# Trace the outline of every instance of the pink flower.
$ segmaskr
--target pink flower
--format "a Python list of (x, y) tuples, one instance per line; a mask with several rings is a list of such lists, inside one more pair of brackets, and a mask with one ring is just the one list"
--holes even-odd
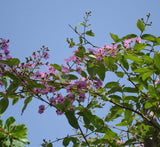
[(82, 71), (81, 67), (80, 66), (79, 68), (77, 65), (76, 70), (80, 75)]
[(74, 102), (75, 100), (75, 95), (73, 93), (69, 93), (71, 94), (68, 94), (68, 98), (70, 102)]
[(0, 38), (2, 42), (1, 44), (0, 42), (0, 48), (3, 50), (7, 50), (9, 46), (8, 47), (9, 40), (6, 40), (2, 38)]
[(141, 43), (142, 39), (139, 37), (135, 37), (137, 38), (134, 38), (137, 43)]
[(79, 100), (80, 98), (81, 102), (84, 102), (86, 95), (85, 97), (85, 93), (80, 93), (79, 96)]
[(4, 84), (1, 80), (0, 82), (0, 86), (3, 87)]
[(48, 52), (44, 52), (43, 55), (45, 60), (46, 58), (46, 60), (49, 59), (49, 55)]
[(64, 112), (62, 110), (58, 110), (58, 108), (56, 111), (57, 115), (62, 115)]
[(155, 83), (156, 86), (159, 82), (160, 83), (159, 77), (158, 79)]
[(68, 67), (67, 66), (63, 66), (61, 70), (61, 71), (65, 73), (69, 73), (70, 71)]
[(35, 79), (40, 79), (45, 77), (46, 76), (45, 72), (41, 72), (43, 71), (39, 72), (41, 71), (37, 71), (34, 76)]
[(67, 93), (71, 92), (72, 88), (73, 90), (74, 85), (72, 84), (70, 85), (69, 85), (66, 87), (65, 87), (67, 91)]
[(45, 106), (44, 105), (41, 105), (40, 104), (39, 109), (38, 113), (42, 114), (44, 112), (45, 108)]
[(52, 105), (56, 105), (57, 103), (57, 98), (52, 97), (51, 99), (50, 97), (50, 102)]
[(97, 81), (95, 87), (97, 89), (102, 86), (102, 81), (101, 80), (97, 78)]
[(75, 84), (77, 87), (77, 91), (87, 90), (87, 86), (85, 81), (76, 81)]

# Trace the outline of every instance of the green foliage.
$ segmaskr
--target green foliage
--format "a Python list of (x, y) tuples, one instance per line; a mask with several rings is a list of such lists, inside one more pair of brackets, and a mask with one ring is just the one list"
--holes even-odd
[(77, 118), (76, 118), (73, 110), (69, 110), (65, 112), (65, 114), (67, 118), (69, 123), (73, 128), (78, 129), (79, 128), (79, 124), (78, 123)]
[(145, 26), (141, 20), (139, 19), (138, 18), (137, 25), (138, 29), (142, 32), (145, 30)]
[(0, 129), (0, 142), (1, 146), (10, 147), (10, 146), (17, 147), (25, 147), (25, 145), (29, 145), (30, 143), (26, 137), (27, 133), (26, 134), (27, 130), (26, 125), (22, 124), (15, 125), (15, 119), (13, 117), (9, 117), (6, 121), (3, 127), (2, 120), (0, 120), (1, 124)]
[[(0, 92), (0, 114), (4, 113), (9, 104), (9, 98), (13, 99), (13, 104), (17, 103), (20, 98), (25, 98), (24, 103), (21, 114), (22, 114), (32, 100), (34, 96), (45, 103), (49, 107), (54, 107), (65, 115), (68, 122), (73, 129), (75, 129), (76, 135), (68, 135), (61, 139), (57, 139), (57, 141), (62, 140), (62, 144), (67, 147), (71, 143), (73, 147), (84, 146), (110, 147), (123, 146), (127, 145), (132, 146), (139, 143), (144, 143), (147, 137), (157, 139), (159, 142), (158, 134), (154, 135), (155, 133), (160, 132), (159, 122), (160, 116), (159, 104), (160, 96), (160, 85), (159, 81), (160, 71), (160, 51), (157, 51), (160, 44), (160, 37), (157, 37), (151, 34), (143, 34), (147, 26), (149, 26), (148, 22), (149, 14), (145, 23), (143, 19), (137, 21), (137, 28), (141, 31), (140, 38), (135, 34), (129, 34), (119, 38), (117, 34), (109, 33), (114, 42), (110, 47), (98, 47), (94, 45), (86, 39), (86, 36), (94, 37), (95, 35), (89, 27), (88, 18), (91, 15), (89, 11), (81, 24), (80, 22), (78, 26), (83, 27), (84, 32), (78, 32), (78, 27), (73, 28), (70, 26), (78, 36), (78, 43), (74, 42), (72, 38), (67, 40), (70, 48), (76, 46), (78, 49), (70, 59), (72, 63), (68, 62), (66, 63), (70, 71), (66, 73), (61, 71), (62, 67), (65, 67), (57, 64), (50, 64), (57, 75), (52, 73), (40, 78), (31, 79), (39, 67), (25, 70), (23, 79), (12, 70), (6, 72), (4, 66), (2, 69), (4, 73), (1, 79), (5, 86), (5, 92)], [(29, 142), (26, 137), (27, 127), (23, 124), (15, 125), (15, 119), (10, 116), (3, 127), (3, 120), (0, 120), (0, 142), (6, 146), (23, 146), (30, 143)], [(12, 59), (0, 60), (0, 62), (11, 68), (12, 68), (20, 63), (19, 59), (13, 58)], [(52, 147), (53, 145), (51, 141), (47, 142), (41, 145), (44, 147)], [(88, 52), (85, 47), (89, 45), (95, 49)], [(67, 90), (63, 97), (57, 96), (61, 94), (58, 93), (64, 90)], [(114, 127), (110, 126), (110, 121), (118, 121)], [(110, 73), (114, 73), (116, 77), (115, 79), (110, 79)], [(81, 73), (77, 74), (77, 67), (82, 67)], [(115, 128), (123, 132), (119, 134), (116, 133)], [(121, 143), (117, 143), (123, 138), (125, 138), (125, 142)], [(85, 103), (81, 100), (81, 99), (85, 93)], [(108, 103), (111, 104), (108, 113), (107, 111)], [(51, 101), (50, 97), (56, 97), (56, 100)], [(99, 56), (96, 50), (97, 48), (100, 49)], [(37, 93), (33, 90), (38, 89)], [(73, 95), (73, 99), (69, 97)], [(81, 84), (76, 85), (76, 82)], [(47, 63), (42, 65), (49, 65)], [(21, 84), (25, 82), (28, 84)], [(101, 58), (97, 59), (100, 55)], [(97, 114), (97, 109), (99, 110)]]

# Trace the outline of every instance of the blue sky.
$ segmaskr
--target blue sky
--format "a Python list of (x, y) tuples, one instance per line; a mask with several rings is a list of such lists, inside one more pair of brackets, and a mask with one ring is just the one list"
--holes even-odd
[[(63, 59), (69, 57), (74, 49), (68, 48), (68, 44), (66, 42), (67, 37), (77, 38), (76, 34), (69, 28), (68, 24), (74, 26), (83, 21), (83, 16), (86, 11), (92, 11), (92, 15), (89, 22), (92, 24), (91, 28), (95, 34), (95, 38), (89, 40), (95, 45), (102, 46), (106, 43), (110, 44), (112, 41), (109, 35), (110, 32), (117, 34), (121, 37), (127, 34), (133, 33), (140, 34), (140, 33), (136, 27), (136, 23), (138, 19), (146, 16), (150, 11), (151, 15), (151, 20), (153, 23), (152, 27), (147, 28), (147, 33), (151, 33), (156, 36), (160, 36), (159, 29), (160, 23), (159, 19), (160, 13), (160, 0), (155, 0), (153, 1), (147, 0), (86, 0), (26, 0), (1, 0), (0, 17), (0, 37), (7, 39), (10, 39), (10, 49), (12, 57), (19, 57), (23, 62), (25, 57), (31, 55), (33, 51), (37, 50), (43, 45), (47, 46), (50, 50), (50, 63), (54, 63), (63, 64)], [(42, 103), (34, 99), (22, 116), (20, 115), (23, 104), (23, 100), (14, 106), (10, 106), (8, 110), (5, 113), (3, 118), (5, 119), (10, 116), (14, 116), (19, 123), (25, 123), (28, 128), (28, 137), (31, 142), (30, 147), (39, 147), (44, 138), (54, 140), (57, 138), (65, 137), (66, 135), (74, 132), (67, 122), (64, 116), (57, 116), (54, 109), (49, 109), (43, 114), (37, 114), (38, 106)], [(61, 143), (56, 143), (55, 147), (62, 147)]]

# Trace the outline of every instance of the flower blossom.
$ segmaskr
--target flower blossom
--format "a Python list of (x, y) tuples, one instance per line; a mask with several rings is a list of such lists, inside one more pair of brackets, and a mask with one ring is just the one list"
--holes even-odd
[(61, 71), (65, 73), (69, 73), (70, 71), (68, 67), (67, 66), (63, 66), (61, 70)]
[(40, 105), (39, 108), (39, 109), (38, 113), (41, 114), (44, 112), (45, 108), (45, 106), (44, 105)]
[(46, 60), (49, 59), (49, 55), (48, 52), (44, 52), (43, 55), (45, 60), (46, 58)]
[(159, 77), (158, 79), (155, 83), (156, 86), (159, 82), (160, 83)]
[(102, 86), (102, 81), (101, 80), (97, 78), (97, 83), (96, 81), (95, 88), (97, 89)]

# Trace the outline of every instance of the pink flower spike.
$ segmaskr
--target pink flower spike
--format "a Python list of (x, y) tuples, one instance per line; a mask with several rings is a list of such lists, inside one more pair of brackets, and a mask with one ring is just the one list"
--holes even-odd
[(45, 108), (45, 106), (44, 105), (40, 105), (39, 108), (39, 109), (38, 113), (41, 114), (44, 112)]
[(102, 81), (101, 80), (97, 78), (97, 81), (95, 87), (97, 89), (102, 86)]
[(134, 38), (137, 43), (141, 43), (142, 39), (139, 37), (135, 37), (137, 38)]
[(62, 67), (61, 71), (65, 73), (69, 73), (70, 71), (68, 67), (67, 66), (63, 66), (65, 67)]
[(80, 98), (81, 102), (84, 102), (86, 95), (85, 97), (85, 93), (80, 93), (79, 96), (79, 100)]
[(46, 58), (46, 60), (49, 59), (49, 55), (48, 52), (44, 52), (43, 55), (45, 60)]

